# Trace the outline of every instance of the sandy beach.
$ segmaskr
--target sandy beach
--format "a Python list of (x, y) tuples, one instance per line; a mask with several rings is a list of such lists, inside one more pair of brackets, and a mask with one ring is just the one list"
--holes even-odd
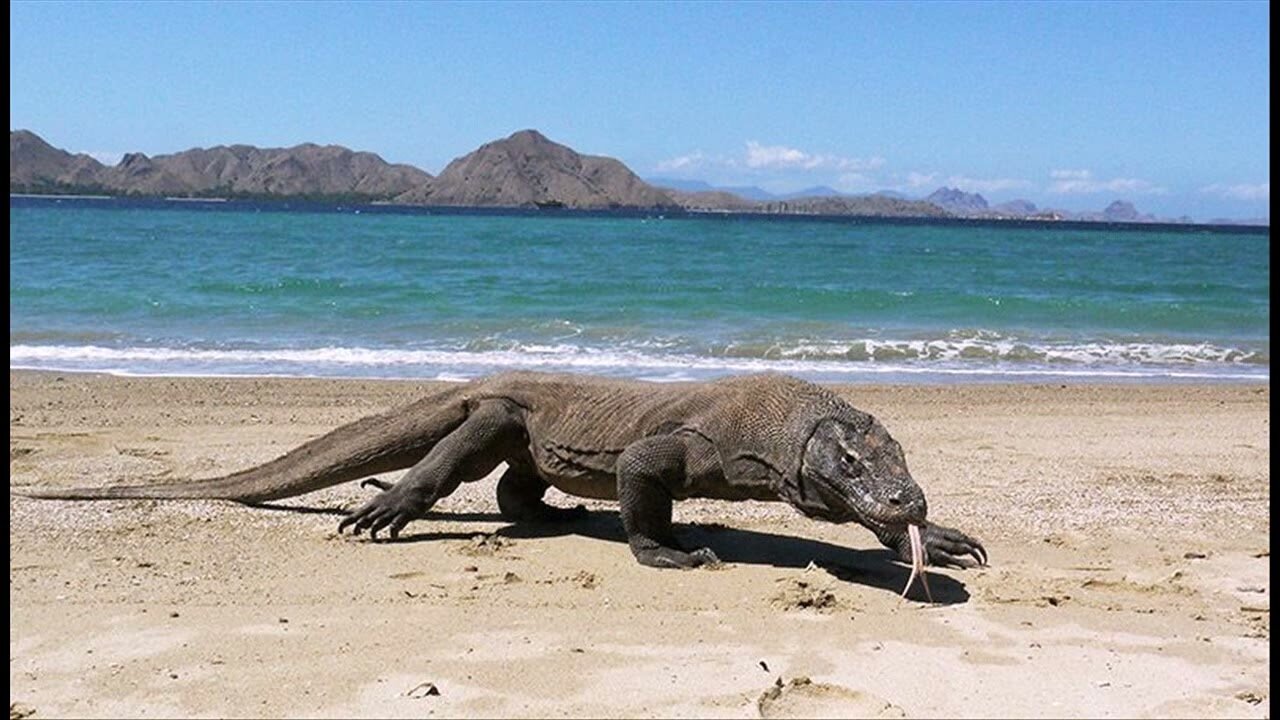
[[(912, 472), (928, 494), (932, 521), (960, 528), (985, 542), (992, 564), (984, 569), (930, 571), (934, 604), (898, 598), (909, 574), (860, 526), (821, 525), (780, 504), (689, 501), (675, 507), (680, 537), (712, 548), (726, 563), (717, 569), (656, 571), (633, 562), (613, 504), (589, 501), (589, 519), (560, 527), (511, 525), (498, 518), (492, 478), (465, 486), (394, 544), (336, 535), (338, 517), (368, 494), (353, 483), (256, 509), (223, 502), (57, 502), (10, 497), (10, 717), (423, 717), (1269, 717), (1269, 385), (1053, 385), (847, 386), (836, 389), (856, 406), (877, 415), (904, 447)], [(11, 485), (79, 485), (210, 477), (261, 463), (338, 425), (419, 397), (430, 383), (344, 380), (144, 378), (10, 371)], [(578, 502), (553, 492), (554, 505)]]

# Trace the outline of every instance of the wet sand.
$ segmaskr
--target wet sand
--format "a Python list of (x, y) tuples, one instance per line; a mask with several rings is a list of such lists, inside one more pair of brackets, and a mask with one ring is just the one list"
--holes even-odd
[[(392, 544), (336, 535), (339, 514), (368, 495), (353, 483), (259, 508), (209, 501), (60, 502), (10, 498), (10, 717), (34, 710), (35, 718), (195, 716), (248, 717), (832, 717), (1269, 717), (1269, 385), (966, 386), (837, 387), (856, 406), (877, 415), (904, 447), (914, 475), (928, 494), (932, 519), (982, 538), (992, 558), (987, 569), (930, 571), (935, 604), (898, 599), (909, 573), (864, 528), (815, 523), (781, 504), (692, 501), (677, 504), (678, 533), (687, 543), (710, 546), (726, 563), (717, 569), (655, 570), (633, 562), (612, 503), (589, 501), (590, 517), (565, 526), (511, 525), (497, 517), (493, 477), (464, 487)], [(252, 466), (348, 421), (418, 398), (431, 383), (338, 380), (132, 378), (11, 370), (11, 484), (74, 485), (207, 477)], [(552, 492), (555, 505), (579, 502)]]

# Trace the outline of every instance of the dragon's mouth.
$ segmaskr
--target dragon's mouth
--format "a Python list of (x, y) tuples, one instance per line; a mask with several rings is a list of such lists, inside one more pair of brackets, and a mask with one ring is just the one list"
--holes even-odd
[(924, 519), (917, 522), (904, 523), (884, 523), (862, 520), (862, 522), (878, 536), (895, 535), (905, 531), (910, 544), (911, 562), (911, 573), (900, 597), (905, 598), (919, 576), (929, 602), (933, 601), (926, 574), (926, 567), (928, 554), (923, 541), (923, 533)]
[(923, 503), (891, 504), (879, 501), (870, 492), (839, 480), (821, 477), (818, 484), (832, 496), (839, 499), (839, 504), (844, 506), (847, 520), (855, 520), (869, 527), (888, 527), (899, 528), (912, 524), (923, 525), (925, 521), (925, 507)]
[(927, 555), (922, 534), (926, 511), (923, 503), (904, 508), (877, 501), (867, 492), (830, 478), (818, 476), (814, 485), (823, 497), (822, 512), (814, 512), (818, 509), (809, 505), (809, 513), (834, 522), (845, 522), (854, 520), (866, 526), (881, 537), (885, 531), (901, 532), (904, 528), (910, 544), (911, 560), (911, 573), (901, 596), (905, 598), (919, 576), (928, 600), (933, 602), (925, 568)]

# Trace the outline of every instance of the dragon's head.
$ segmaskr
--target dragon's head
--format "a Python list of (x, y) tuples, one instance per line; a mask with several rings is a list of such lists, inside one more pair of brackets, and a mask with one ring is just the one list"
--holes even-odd
[(787, 498), (806, 515), (835, 522), (856, 521), (870, 528), (893, 527), (924, 523), (928, 511), (924, 493), (909, 473), (901, 446), (874, 417), (863, 413), (856, 413), (848, 417), (832, 417), (821, 420), (815, 427), (805, 447), (798, 479), (798, 497)]

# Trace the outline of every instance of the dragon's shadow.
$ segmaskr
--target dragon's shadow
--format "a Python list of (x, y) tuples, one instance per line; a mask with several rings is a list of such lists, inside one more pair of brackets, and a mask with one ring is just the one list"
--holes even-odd
[[(678, 537), (689, 547), (709, 547), (726, 563), (766, 565), (783, 568), (806, 568), (811, 562), (842, 581), (854, 582), (898, 593), (906, 586), (910, 567), (897, 561), (896, 555), (887, 549), (860, 550), (808, 538), (731, 527), (719, 524), (675, 523), (674, 528)], [(594, 509), (575, 521), (554, 523), (518, 522), (499, 527), (494, 534), (513, 539), (528, 539), (574, 535), (627, 544), (618, 511)], [(948, 605), (967, 602), (971, 596), (964, 583), (948, 575), (930, 571), (929, 578), (933, 601)], [(431, 511), (422, 519), (431, 521), (507, 523), (499, 513), (477, 512), (454, 513)], [(398, 542), (424, 542), (475, 537), (476, 531), (425, 531), (400, 534)], [(344, 514), (342, 510), (262, 503), (256, 507), (294, 512)], [(912, 598), (923, 598), (923, 590), (917, 586), (911, 593)]]

